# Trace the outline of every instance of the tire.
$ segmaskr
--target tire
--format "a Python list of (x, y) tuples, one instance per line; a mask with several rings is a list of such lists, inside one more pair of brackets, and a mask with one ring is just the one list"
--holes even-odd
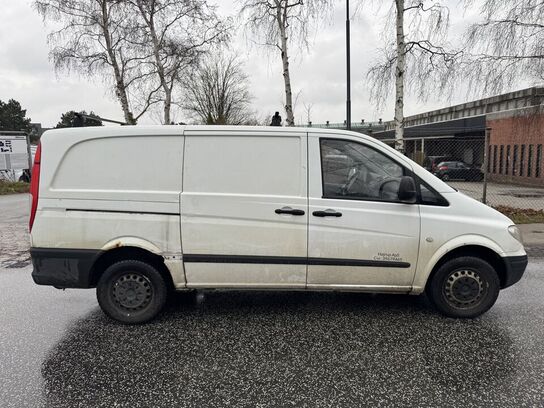
[(448, 174), (445, 174), (442, 176), (442, 180), (446, 182), (446, 181), (450, 181), (448, 180), (450, 179)]
[(163, 308), (166, 301), (168, 290), (165, 281), (160, 273), (156, 268), (145, 262), (134, 260), (125, 260), (113, 264), (106, 269), (99, 280), (97, 287), (97, 298), (100, 306), (106, 315), (124, 324), (137, 324), (146, 322), (157, 316)]
[(497, 273), (489, 263), (479, 258), (467, 256), (453, 259), (448, 261), (437, 270), (427, 288), (427, 293), (432, 302), (439, 311), (448, 317), (473, 318), (481, 315), (490, 309), (496, 301), (500, 290), (500, 282)]

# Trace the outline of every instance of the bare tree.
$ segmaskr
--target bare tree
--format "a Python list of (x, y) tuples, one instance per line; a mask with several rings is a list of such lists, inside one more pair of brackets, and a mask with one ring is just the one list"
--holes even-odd
[[(44, 20), (51, 20), (61, 25), (60, 29), (50, 32), (49, 39), (52, 49), (50, 54), (57, 70), (72, 69), (89, 76), (102, 75), (111, 86), (121, 106), (127, 124), (134, 124), (151, 106), (158, 88), (149, 89), (140, 85), (151, 75), (143, 63), (149, 56), (141, 55), (132, 45), (130, 39), (134, 22), (130, 14), (126, 13), (124, 0), (35, 0), (34, 5)], [(146, 88), (146, 95), (140, 94)], [(139, 111), (134, 113), (135, 108)]]
[(247, 18), (247, 28), (262, 41), (262, 45), (275, 47), (280, 53), (282, 61), (285, 95), (286, 122), (288, 126), (295, 126), (291, 78), (289, 67), (289, 47), (294, 44), (305, 47), (309, 45), (308, 39), (312, 24), (322, 18), (332, 6), (333, 0), (244, 0), (241, 14)]
[(418, 98), (424, 99), (434, 91), (442, 92), (448, 87), (452, 85), (451, 74), (456, 68), (455, 60), (459, 53), (445, 50), (444, 44), (449, 24), (449, 12), (448, 8), (436, 2), (421, 0), (394, 0), (394, 4), (390, 11), (385, 31), (386, 35), (391, 33), (390, 22), (395, 20), (395, 41), (388, 40), (386, 47), (382, 51), (382, 57), (379, 62), (372, 66), (367, 73), (371, 88), (371, 98), (377, 101), (381, 107), (390, 93), (393, 82), (395, 89), (395, 149), (404, 151), (404, 110), (405, 86), (417, 93)]
[[(466, 49), (462, 73), (470, 82), (470, 93), (482, 92), (486, 94), (501, 92), (521, 79), (544, 80), (544, 2), (533, 0), (483, 0), (480, 4), (480, 11), (484, 20), (470, 26), (466, 34)], [(474, 1), (468, 1), (468, 6), (474, 6)]]
[(208, 51), (210, 46), (217, 45), (228, 38), (228, 25), (218, 18), (214, 9), (207, 4), (207, 0), (128, 0), (139, 16), (142, 23), (140, 28), (139, 45), (146, 50), (142, 53), (152, 55), (149, 62), (153, 67), (161, 92), (159, 99), (163, 102), (163, 123), (168, 124), (172, 122), (171, 113), (172, 105), (176, 103), (174, 99), (174, 91), (176, 84), (187, 76), (190, 68), (196, 65), (201, 56)]
[(257, 121), (254, 114), (250, 108), (251, 96), (249, 92), (249, 83), (247, 75), (244, 73), (242, 63), (235, 57), (220, 56), (209, 57), (201, 66), (190, 81), (186, 82), (186, 101), (182, 107), (200, 123), (222, 125), (229, 124), (233, 125), (252, 124)]

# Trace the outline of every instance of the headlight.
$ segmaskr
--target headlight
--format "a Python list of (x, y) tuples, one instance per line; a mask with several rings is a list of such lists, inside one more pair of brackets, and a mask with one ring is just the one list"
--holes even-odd
[(508, 227), (508, 231), (512, 237), (516, 239), (518, 241), (523, 244), (523, 241), (521, 233), (518, 227), (514, 225), (512, 225)]

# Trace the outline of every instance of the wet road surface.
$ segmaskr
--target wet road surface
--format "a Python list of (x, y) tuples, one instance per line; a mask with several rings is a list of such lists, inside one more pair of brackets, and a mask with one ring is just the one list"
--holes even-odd
[(0, 196), (0, 268), (20, 268), (30, 264), (30, 258), (28, 250), (29, 246), (28, 225), (30, 207), (29, 194), (15, 194)]
[(30, 210), (30, 194), (12, 194), (10, 195), (6, 195), (0, 196), (0, 202), (1, 215), (0, 223), (28, 223), (28, 214)]
[(434, 312), (423, 297), (331, 293), (211, 292), (200, 295), (182, 294), (175, 296), (160, 319), (144, 326), (123, 326), (108, 319), (100, 312), (92, 290), (59, 290), (33, 285), (29, 268), (0, 269), (0, 406), (5, 407), (219, 407), (223, 406), (260, 407), (306, 406), (311, 407), (369, 406), (544, 407), (544, 260), (532, 259), (525, 277), (519, 284), (502, 292), (492, 311), (475, 320), (459, 320), (442, 317)]

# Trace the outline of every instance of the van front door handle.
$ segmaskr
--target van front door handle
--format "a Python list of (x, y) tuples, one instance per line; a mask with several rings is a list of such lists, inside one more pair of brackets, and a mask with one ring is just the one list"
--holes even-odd
[(327, 216), (336, 217), (341, 217), (342, 215), (342, 213), (336, 211), (331, 209), (328, 209), (324, 211), (314, 211), (312, 214), (317, 217), (329, 217)]
[(290, 207), (284, 207), (280, 209), (276, 209), (275, 212), (277, 214), (288, 214), (297, 216), (301, 216), (305, 214), (305, 211), (298, 209), (293, 209)]

